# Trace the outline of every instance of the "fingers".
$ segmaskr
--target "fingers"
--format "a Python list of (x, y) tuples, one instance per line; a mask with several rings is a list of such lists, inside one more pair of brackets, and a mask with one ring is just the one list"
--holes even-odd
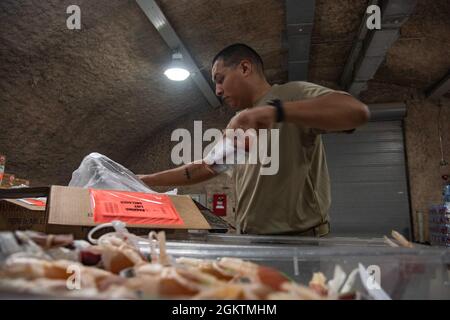
[(230, 129), (235, 129), (233, 130), (241, 129), (245, 131), (248, 129), (252, 128), (256, 128), (256, 120), (253, 114), (248, 111), (243, 111), (234, 118), (232, 120), (230, 123)]

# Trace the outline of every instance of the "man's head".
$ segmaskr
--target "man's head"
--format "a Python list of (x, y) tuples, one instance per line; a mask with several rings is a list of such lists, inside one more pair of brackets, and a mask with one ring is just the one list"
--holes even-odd
[(252, 91), (257, 83), (263, 80), (265, 81), (263, 61), (257, 52), (250, 47), (244, 44), (233, 44), (220, 51), (214, 58), (212, 62), (212, 77), (216, 87), (216, 95), (222, 98), (224, 102), (233, 108), (241, 109), (252, 106)]

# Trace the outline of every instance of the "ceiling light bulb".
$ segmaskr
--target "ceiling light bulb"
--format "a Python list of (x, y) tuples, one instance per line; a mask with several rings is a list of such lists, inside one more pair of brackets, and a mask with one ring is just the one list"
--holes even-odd
[(172, 55), (172, 61), (164, 73), (167, 77), (169, 79), (175, 81), (183, 81), (187, 79), (189, 77), (190, 73), (186, 68), (185, 64), (184, 63), (182, 54), (178, 51), (175, 51)]
[(170, 67), (164, 73), (167, 77), (169, 79), (175, 81), (181, 81), (185, 80), (189, 77), (190, 73), (189, 71), (183, 68), (179, 67), (174, 68)]

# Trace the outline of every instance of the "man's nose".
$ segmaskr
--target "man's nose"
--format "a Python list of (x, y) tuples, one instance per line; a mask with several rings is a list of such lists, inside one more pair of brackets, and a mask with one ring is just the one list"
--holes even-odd
[(223, 95), (223, 88), (222, 90), (221, 86), (216, 86), (215, 92), (216, 90), (216, 95), (220, 97)]

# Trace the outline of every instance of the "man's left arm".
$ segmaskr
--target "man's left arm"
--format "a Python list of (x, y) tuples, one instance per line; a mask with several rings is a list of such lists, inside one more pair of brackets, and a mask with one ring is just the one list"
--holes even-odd
[[(285, 102), (283, 104), (284, 121), (297, 124), (306, 127), (318, 129), (330, 132), (351, 130), (366, 123), (369, 119), (370, 113), (367, 106), (350, 95), (337, 92), (333, 92), (321, 96), (304, 100)], [(245, 130), (252, 128), (256, 129), (263, 128), (271, 128), (276, 121), (277, 117), (276, 107), (270, 106), (259, 106), (244, 111), (240, 113), (231, 120), (228, 128), (236, 129), (241, 128)]]
[(369, 120), (370, 114), (367, 106), (350, 95), (339, 93), (331, 93), (318, 97), (305, 100), (289, 102), (284, 103), (285, 121), (298, 124), (307, 127), (329, 131), (340, 131), (351, 130), (364, 124)]

